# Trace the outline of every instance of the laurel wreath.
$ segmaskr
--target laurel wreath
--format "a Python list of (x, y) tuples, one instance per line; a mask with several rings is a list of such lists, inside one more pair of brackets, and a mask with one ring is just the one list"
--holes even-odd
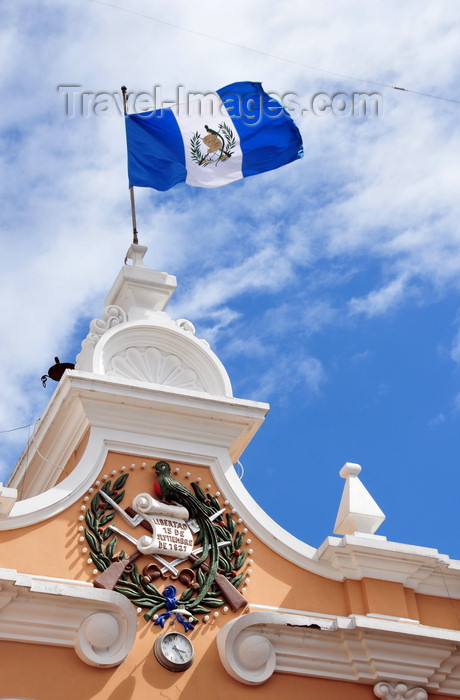
[(224, 122), (218, 125), (219, 132), (222, 131), (226, 143), (225, 147), (227, 152), (231, 155), (233, 152), (233, 150), (236, 146), (236, 140), (234, 136), (233, 132), (227, 124)]
[[(113, 519), (115, 515), (112, 505), (103, 500), (96, 492), (85, 515), (86, 528), (85, 533), (86, 539), (91, 550), (91, 558), (99, 571), (105, 571), (113, 561), (126, 559), (128, 555), (123, 548), (116, 557), (118, 538), (107, 526)], [(223, 574), (235, 588), (239, 588), (244, 576), (244, 571), (240, 571), (246, 560), (247, 553), (242, 549), (243, 537), (230, 513), (225, 513), (225, 520), (213, 522), (218, 542), (229, 541), (229, 545), (219, 548), (219, 573)], [(146, 582), (139, 572), (136, 562), (132, 562), (128, 570), (123, 573), (114, 589), (131, 600), (134, 605), (148, 610), (144, 615), (145, 620), (149, 620), (166, 606), (167, 598), (152, 582)], [(193, 615), (209, 613), (213, 609), (223, 606), (226, 602), (214, 583), (199, 603), (195, 602), (206, 580), (206, 574), (198, 567), (195, 571), (197, 587), (187, 586), (177, 600), (179, 608), (184, 609)], [(101, 488), (119, 505), (126, 494), (123, 489), (130, 474), (122, 474), (112, 486), (110, 479)], [(204, 493), (199, 484), (195, 482), (191, 484), (196, 498), (207, 505), (214, 513), (221, 510), (222, 506), (216, 496)], [(200, 532), (195, 539), (195, 546), (200, 544)], [(192, 623), (198, 622), (198, 618), (192, 617)]]
[(191, 151), (191, 158), (200, 166), (203, 160), (203, 155), (200, 148), (201, 142), (201, 138), (198, 131), (192, 136), (190, 145)]

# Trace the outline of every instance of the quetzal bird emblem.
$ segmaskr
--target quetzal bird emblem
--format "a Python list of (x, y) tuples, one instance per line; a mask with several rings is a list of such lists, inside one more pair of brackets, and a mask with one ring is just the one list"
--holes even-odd
[(154, 490), (157, 497), (164, 501), (174, 502), (183, 506), (189, 511), (189, 517), (197, 520), (200, 530), (195, 544), (201, 544), (203, 551), (199, 558), (192, 564), (191, 568), (196, 569), (204, 562), (209, 553), (210, 557), (209, 570), (202, 588), (195, 601), (196, 605), (205, 597), (213, 583), (216, 574), (218, 570), (219, 556), (218, 542), (213, 523), (210, 518), (214, 513), (213, 509), (201, 502), (185, 487), (171, 475), (170, 465), (165, 461), (158, 461), (154, 467), (157, 474), (157, 479), (154, 483)]

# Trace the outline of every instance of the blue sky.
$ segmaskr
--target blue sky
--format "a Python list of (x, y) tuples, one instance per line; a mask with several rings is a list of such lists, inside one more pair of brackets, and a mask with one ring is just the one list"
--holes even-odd
[[(364, 2), (233, 2), (202, 2), (135, 0), (65, 2), (45, 0), (38, 11), (32, 2), (20, 0), (0, 10), (3, 107), (0, 116), (0, 164), (4, 182), (0, 197), (3, 255), (0, 261), (2, 313), (0, 429), (6, 431), (36, 421), (54, 389), (41, 387), (40, 380), (56, 356), (72, 362), (120, 267), (131, 238), (123, 119), (115, 114), (68, 117), (60, 85), (80, 85), (85, 92), (110, 93), (125, 84), (132, 90), (149, 92), (158, 84), (168, 100), (181, 84), (187, 91), (207, 93), (237, 80), (261, 81), (267, 91), (295, 94), (302, 105), (310, 106), (315, 94), (378, 92), (383, 100), (383, 115), (371, 117), (303, 114), (295, 119), (304, 140), (305, 158), (286, 167), (214, 191), (179, 186), (166, 193), (136, 191), (140, 241), (149, 247), (146, 264), (178, 276), (178, 289), (168, 309), (172, 317), (188, 317), (226, 365), (237, 397), (270, 402), (271, 414), (242, 458), (245, 486), (265, 510), (285, 528), (314, 547), (332, 533), (344, 481), (337, 475), (345, 460), (362, 464), (361, 478), (388, 518), (378, 531), (393, 541), (429, 546), (460, 560), (458, 537), (460, 390), (460, 174), (459, 4), (453, 0)], [(0, 479), (6, 480), (29, 434), (27, 429), (2, 433)], [(384, 85), (406, 87), (406, 93)]]

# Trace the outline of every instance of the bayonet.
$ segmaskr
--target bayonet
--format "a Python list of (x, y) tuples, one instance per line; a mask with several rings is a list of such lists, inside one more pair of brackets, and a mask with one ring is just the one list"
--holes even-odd
[(221, 514), (225, 512), (226, 508), (225, 507), (215, 513), (211, 516), (209, 516), (209, 519), (211, 522), (217, 519)]
[(121, 515), (132, 527), (137, 527), (144, 519), (142, 515), (138, 514), (131, 516), (118, 504), (105, 492), (101, 489), (98, 494), (108, 503), (113, 507), (115, 511)]

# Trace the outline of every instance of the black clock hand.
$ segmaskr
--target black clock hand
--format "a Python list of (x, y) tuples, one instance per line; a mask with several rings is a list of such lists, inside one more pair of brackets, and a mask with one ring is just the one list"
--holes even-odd
[(177, 652), (178, 652), (181, 657), (182, 660), (184, 660), (184, 658), (183, 654), (185, 653), (184, 651), (179, 649), (175, 644), (173, 647), (173, 649)]

